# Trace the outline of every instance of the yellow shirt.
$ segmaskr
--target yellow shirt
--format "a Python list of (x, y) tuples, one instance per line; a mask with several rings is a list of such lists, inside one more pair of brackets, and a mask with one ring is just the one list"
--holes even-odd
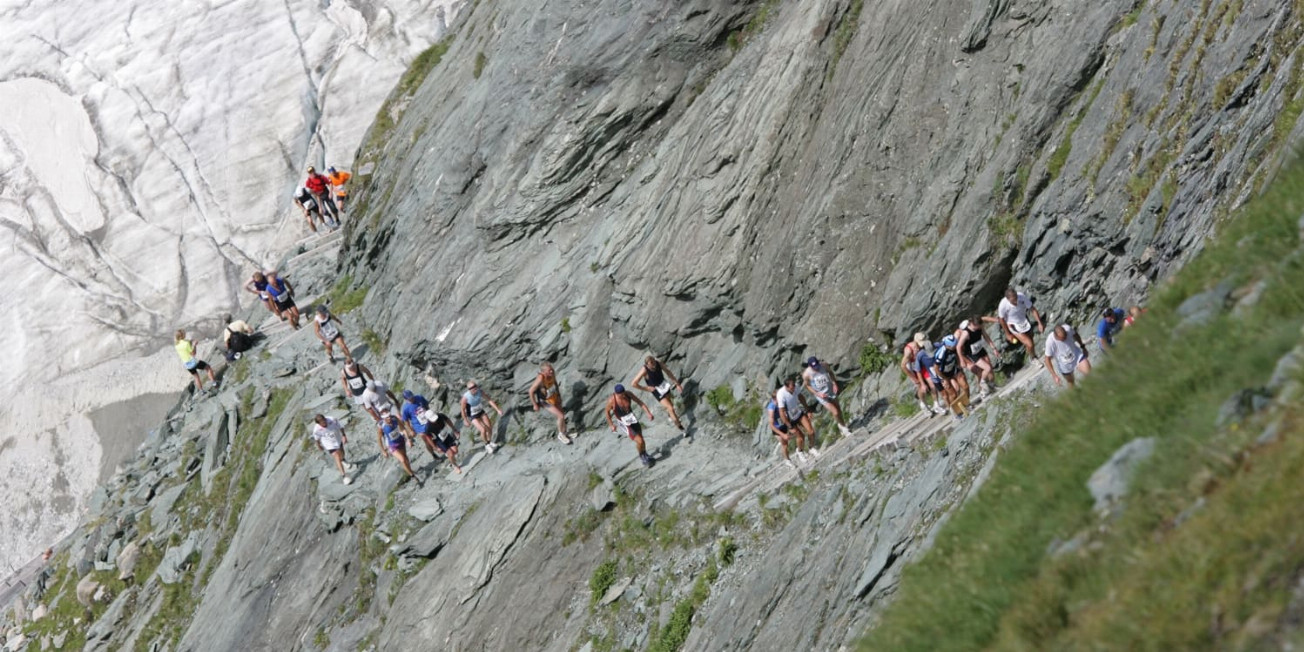
[(175, 344), (175, 348), (183, 363), (189, 362), (191, 360), (195, 358), (195, 352), (193, 344), (188, 340), (181, 340)]

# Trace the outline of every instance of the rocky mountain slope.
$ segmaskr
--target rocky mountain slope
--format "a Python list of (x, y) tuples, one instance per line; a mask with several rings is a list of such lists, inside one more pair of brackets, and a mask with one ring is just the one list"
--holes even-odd
[[(421, 57), (388, 98), (359, 153), (360, 201), (341, 242), (306, 243), (282, 264), (302, 286), (301, 304), (330, 300), (367, 366), (447, 407), (459, 382), (474, 376), (509, 407), (497, 434), (508, 445), (458, 477), (421, 451), (416, 461), (425, 486), (402, 483), (392, 461), (380, 457), (366, 419), (348, 410), (312, 336), (269, 323), (263, 349), (227, 370), (221, 395), (179, 406), (134, 462), (96, 496), (93, 513), (9, 611), (9, 643), (139, 649), (508, 649), (834, 649), (854, 643), (895, 593), (902, 566), (927, 547), (950, 512), (986, 478), (1002, 442), (1016, 440), (1045, 391), (1032, 369), (1004, 378), (1006, 394), (961, 422), (913, 416), (883, 343), (990, 308), (1007, 283), (1029, 289), (1053, 318), (1080, 320), (1103, 304), (1136, 301), (1198, 251), (1219, 221), (1272, 177), (1297, 130), (1301, 7), (1296, 3), (1191, 1), (1074, 3), (976, 2), (909, 3), (566, 0), (538, 3), (483, 0), (463, 10), (448, 40)], [(760, 391), (813, 352), (858, 383), (844, 397), (856, 420), (852, 438), (825, 435), (824, 456), (800, 477), (778, 465), (770, 438), (755, 429)], [(649, 350), (690, 379), (683, 406), (698, 437), (690, 444), (657, 420), (649, 435), (661, 461), (645, 472), (596, 413), (612, 382), (626, 380)], [(562, 446), (522, 397), (540, 360), (557, 365), (579, 439)], [(307, 419), (318, 410), (348, 419), (358, 482), (344, 486), (305, 440)]]
[(106, 406), (147, 411), (150, 426), (163, 413), (135, 400), (142, 395), (176, 391), (187, 381), (168, 348), (179, 326), (201, 337), (218, 334), (220, 317), (249, 297), (239, 287), (252, 269), (273, 263), (306, 229), (289, 196), (308, 163), (347, 165), (387, 91), (416, 54), (442, 36), (458, 5), (450, 0), (360, 2), (242, 1), (218, 3), (126, 2), (5, 3), (0, 9), (0, 234), (7, 357), (0, 369), (0, 391), (10, 400), (0, 415), (0, 494), (10, 506), (0, 528), (0, 567), (21, 565), (74, 525), (105, 466), (109, 471), (141, 441), (140, 424), (107, 424), (95, 414)]

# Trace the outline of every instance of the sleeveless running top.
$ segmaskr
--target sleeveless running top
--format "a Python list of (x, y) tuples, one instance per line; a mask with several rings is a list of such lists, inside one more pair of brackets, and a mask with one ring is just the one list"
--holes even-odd
[(347, 368), (344, 368), (343, 374), (352, 396), (360, 396), (365, 390), (366, 382), (361, 370), (355, 375), (349, 375)]
[(828, 394), (832, 389), (832, 385), (830, 377), (823, 372), (813, 371), (809, 378), (810, 385), (813, 390), (822, 394)]
[(560, 397), (558, 385), (555, 376), (550, 377), (540, 374), (541, 382), (540, 388), (544, 400), (550, 404), (560, 407)]
[(386, 444), (392, 447), (405, 442), (403, 434), (398, 425), (391, 425), (387, 423), (382, 426), (382, 432), (386, 441)]
[(934, 356), (934, 361), (938, 368), (939, 372), (945, 375), (953, 375), (957, 369), (958, 357), (956, 353), (942, 346)]
[(662, 385), (665, 381), (664, 374), (662, 369), (659, 364), (655, 370), (645, 365), (645, 378), (649, 385), (656, 387)]
[(468, 413), (471, 418), (476, 418), (485, 412), (482, 405), (483, 395), (481, 391), (477, 389), (474, 393), (469, 390), (463, 393), (463, 398), (465, 399)]
[(329, 341), (332, 340), (340, 334), (331, 315), (323, 316), (319, 314), (314, 318), (319, 325), (322, 337)]
[(967, 355), (970, 359), (980, 354), (984, 351), (983, 340), (983, 331), (981, 328), (975, 329), (971, 327), (964, 329), (968, 332), (969, 338), (966, 344), (968, 350)]
[(267, 292), (274, 298), (279, 299), (283, 296), (288, 295), (288, 288), (284, 285), (284, 280), (278, 277), (274, 282), (269, 280), (267, 284)]

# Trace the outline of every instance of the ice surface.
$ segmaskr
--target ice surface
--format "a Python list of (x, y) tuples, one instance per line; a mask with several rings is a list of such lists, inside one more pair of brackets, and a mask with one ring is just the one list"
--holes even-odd
[(170, 350), (171, 332), (178, 327), (212, 336), (221, 315), (241, 302), (240, 283), (251, 269), (271, 263), (306, 228), (288, 198), (306, 164), (348, 166), (364, 131), (407, 63), (442, 35), (460, 0), (208, 2), (62, 0), (38, 3), (0, 2), (0, 195), (0, 324), (5, 325), (6, 359), (0, 366), (0, 392), (10, 400), (0, 415), (0, 498), (12, 506), (0, 527), (0, 567), (23, 563), (69, 528), (96, 479), (101, 448), (85, 414), (97, 407), (144, 393), (179, 390), (189, 380)]

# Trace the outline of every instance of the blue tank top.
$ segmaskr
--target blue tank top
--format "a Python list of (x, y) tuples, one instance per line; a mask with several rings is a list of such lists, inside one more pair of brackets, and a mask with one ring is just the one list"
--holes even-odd
[(397, 424), (393, 425), (386, 424), (382, 426), (382, 432), (384, 435), (387, 445), (393, 446), (404, 441), (404, 436)]
[(483, 393), (477, 389), (474, 393), (469, 390), (463, 393), (463, 397), (466, 402), (468, 413), (474, 415), (483, 412), (482, 404), (483, 400)]
[(773, 425), (777, 427), (782, 427), (785, 425), (780, 416), (778, 406), (774, 400), (770, 400), (767, 404), (765, 409), (769, 415), (770, 413)]

